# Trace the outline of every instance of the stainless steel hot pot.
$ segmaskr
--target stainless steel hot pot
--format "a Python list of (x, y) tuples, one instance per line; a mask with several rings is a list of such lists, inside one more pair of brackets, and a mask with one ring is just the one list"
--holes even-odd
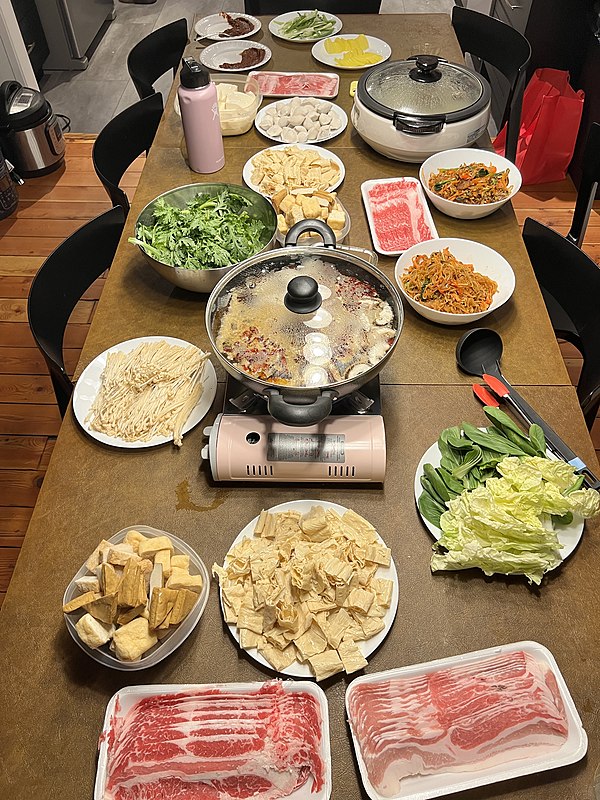
[[(337, 249), (334, 232), (322, 221), (302, 220), (289, 231), (284, 249), (258, 254), (248, 259), (233, 269), (216, 285), (207, 301), (206, 326), (211, 344), (218, 360), (229, 374), (267, 401), (269, 414), (282, 423), (297, 426), (312, 426), (328, 417), (336, 401), (354, 392), (378, 374), (395, 349), (403, 323), (403, 305), (397, 289), (381, 271), (351, 250)], [(309, 230), (319, 231), (325, 246), (297, 246), (298, 236)]]

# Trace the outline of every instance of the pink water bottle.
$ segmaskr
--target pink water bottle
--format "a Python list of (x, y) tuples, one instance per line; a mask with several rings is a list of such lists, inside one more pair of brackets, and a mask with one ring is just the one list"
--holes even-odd
[(178, 95), (190, 169), (198, 173), (213, 173), (224, 167), (225, 159), (219, 114), (217, 92), (215, 84), (211, 82), (209, 72), (192, 58), (183, 58)]

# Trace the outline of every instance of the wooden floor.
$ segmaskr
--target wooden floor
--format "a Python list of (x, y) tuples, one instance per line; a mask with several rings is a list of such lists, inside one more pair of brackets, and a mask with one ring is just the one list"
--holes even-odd
[[(106, 195), (93, 170), (91, 155), (94, 136), (68, 135), (65, 166), (48, 176), (30, 180), (19, 189), (20, 201), (16, 214), (0, 222), (0, 606), (3, 600), (52, 451), (60, 420), (45, 364), (32, 339), (27, 322), (26, 302), (31, 281), (44, 259), (66, 237), (88, 220), (111, 207)], [(516, 198), (515, 207), (520, 224), (529, 215), (565, 233), (568, 229), (575, 198), (575, 189), (568, 179), (560, 183), (522, 189)], [(72, 371), (77, 361), (104, 282), (102, 277), (86, 294), (73, 313), (65, 339), (66, 368)], [(598, 202), (590, 221), (584, 249), (600, 264), (600, 206)], [(581, 360), (576, 350), (565, 343), (561, 346), (572, 381), (576, 383)], [(121, 183), (130, 195), (135, 191), (144, 160), (138, 158)], [(593, 429), (594, 446), (600, 452), (600, 418)]]

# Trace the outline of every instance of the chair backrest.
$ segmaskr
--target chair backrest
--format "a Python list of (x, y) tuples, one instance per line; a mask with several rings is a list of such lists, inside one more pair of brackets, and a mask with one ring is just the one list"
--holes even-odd
[(111, 265), (125, 223), (125, 211), (120, 207), (114, 207), (77, 230), (62, 243), (42, 264), (31, 285), (28, 302), (28, 321), (34, 338), (48, 366), (61, 416), (65, 414), (73, 387), (72, 383), (65, 369), (62, 346), (66, 327), (74, 307), (91, 284)]
[(587, 137), (582, 164), (582, 175), (571, 225), (567, 238), (581, 248), (600, 179), (600, 124), (592, 123)]
[(155, 136), (163, 112), (163, 102), (161, 94), (157, 93), (135, 103), (110, 120), (98, 135), (94, 144), (92, 155), (95, 171), (106, 190), (114, 206), (122, 206), (127, 214), (129, 208), (129, 203), (126, 193), (118, 186), (123, 175), (136, 158), (149, 150)]
[(560, 234), (535, 220), (527, 217), (523, 229), (523, 237), (537, 280), (545, 295), (550, 295), (551, 301), (547, 306), (556, 332), (561, 335), (560, 326), (555, 324), (555, 315), (551, 312), (554, 305), (558, 306), (572, 323), (578, 337), (577, 345), (583, 354), (583, 365), (577, 388), (577, 393), (588, 427), (592, 427), (600, 402), (600, 316), (598, 309), (600, 294), (600, 269), (588, 255)]
[(514, 28), (493, 17), (455, 5), (452, 10), (452, 24), (462, 51), (471, 55), (494, 67), (505, 76), (509, 85), (509, 91), (502, 122), (508, 122), (505, 154), (508, 159), (515, 163), (521, 115), (522, 102), (526, 78), (526, 69), (531, 56), (531, 48), (527, 39)]
[(245, 0), (244, 5), (246, 13), (254, 15), (276, 15), (292, 11), (316, 8), (321, 11), (336, 14), (356, 14), (379, 13), (381, 2), (375, 2), (371, 0), (364, 0), (364, 2), (357, 2), (353, 0), (318, 0), (313, 4), (307, 4), (299, 0)]
[(129, 74), (139, 95), (140, 100), (155, 93), (154, 83), (164, 74), (170, 70), (175, 74), (188, 40), (187, 20), (183, 18), (152, 32), (133, 47), (128, 56), (127, 63)]

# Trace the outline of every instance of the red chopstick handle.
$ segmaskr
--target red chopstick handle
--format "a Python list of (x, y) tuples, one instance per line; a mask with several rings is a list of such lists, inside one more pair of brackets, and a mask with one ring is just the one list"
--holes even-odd
[(495, 394), (501, 397), (506, 397), (510, 395), (510, 392), (506, 385), (502, 381), (496, 377), (485, 373), (482, 377)]
[(490, 406), (499, 407), (499, 401), (491, 395), (491, 394), (483, 385), (477, 384), (473, 384), (472, 387), (474, 394), (486, 405)]

